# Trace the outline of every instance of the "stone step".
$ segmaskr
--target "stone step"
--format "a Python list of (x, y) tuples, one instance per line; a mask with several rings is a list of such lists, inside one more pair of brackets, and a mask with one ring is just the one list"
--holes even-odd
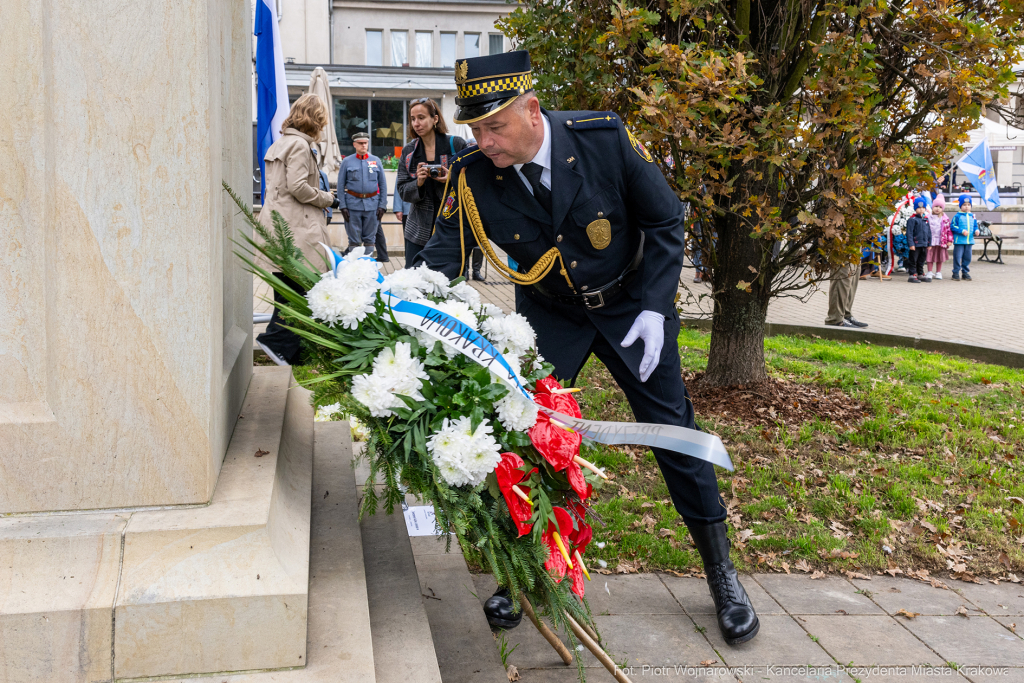
[[(403, 512), (398, 508), (390, 515), (380, 507), (376, 514), (365, 516), (360, 524), (363, 541), (363, 559), (366, 574), (376, 683), (441, 683), (441, 676), (414, 556)], [(356, 471), (356, 483), (362, 489), (366, 478), (362, 467)]]
[(0, 519), (0, 556), (14, 560), (0, 562), (0, 678), (4, 683), (127, 680), (302, 666), (306, 656), (313, 423), (309, 392), (293, 386), (290, 368), (256, 368), (225, 456), (211, 501), (206, 505), (61, 514), (30, 514)]
[(491, 593), (483, 595), (478, 592), (458, 543), (454, 538), (448, 553), (445, 538), (436, 536), (421, 536), (410, 538), (422, 591), (425, 606), (440, 667), (443, 683), (499, 683), (507, 679), (495, 641), (481, 607), (480, 599), (489, 597)]
[(358, 494), (351, 465), (352, 453), (349, 427), (345, 422), (315, 422), (308, 614), (307, 660), (303, 668), (246, 673), (208, 678), (180, 678), (166, 683), (192, 683), (209, 680), (219, 683), (375, 683), (374, 657), (360, 527), (358, 520)]

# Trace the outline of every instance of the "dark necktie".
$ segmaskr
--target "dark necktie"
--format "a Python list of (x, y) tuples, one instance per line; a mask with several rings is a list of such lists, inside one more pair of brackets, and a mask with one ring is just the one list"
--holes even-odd
[(528, 180), (533, 190), (534, 196), (549, 215), (552, 213), (552, 205), (551, 192), (541, 182), (541, 176), (543, 172), (543, 167), (533, 162), (530, 162), (523, 165), (521, 170), (523, 174)]

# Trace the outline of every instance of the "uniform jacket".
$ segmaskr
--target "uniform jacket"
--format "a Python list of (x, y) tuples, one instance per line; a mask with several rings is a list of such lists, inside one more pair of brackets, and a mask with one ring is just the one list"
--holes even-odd
[[(375, 211), (379, 208), (387, 209), (387, 183), (382, 162), (379, 158), (369, 154), (366, 159), (359, 159), (353, 153), (343, 159), (338, 175), (338, 189), (339, 207), (355, 211)], [(356, 198), (344, 191), (349, 190), (363, 194), (377, 192), (376, 196), (365, 198)]]
[[(315, 140), (293, 128), (286, 128), (278, 140), (271, 145), (265, 156), (266, 193), (259, 217), (260, 223), (273, 230), (272, 212), (277, 211), (291, 228), (296, 244), (315, 267), (325, 269), (325, 256), (319, 246), (319, 242), (328, 243), (324, 210), (334, 202), (331, 193), (320, 190), (320, 175), (314, 152)], [(263, 260), (259, 265), (268, 266)]]
[[(619, 344), (642, 309), (656, 311), (666, 316), (666, 339), (675, 340), (679, 325), (674, 300), (682, 267), (684, 240), (683, 207), (647, 151), (628, 134), (617, 114), (607, 112), (543, 112), (551, 124), (551, 186), (553, 215), (547, 214), (512, 167), (498, 169), (476, 146), (465, 149), (453, 163), (451, 182), (439, 212), (434, 234), (420, 255), (422, 262), (455, 278), (461, 261), (456, 186), (459, 174), (465, 174), (491, 244), (501, 248), (526, 272), (549, 248), (557, 246), (577, 294), (595, 290), (615, 280), (631, 263), (644, 233), (644, 256), (639, 271), (627, 287), (603, 307), (594, 309), (553, 303), (530, 286), (517, 288), (517, 310), (528, 318), (537, 333), (539, 351), (554, 364), (560, 377), (569, 379), (586, 357), (597, 330), (609, 341), (637, 377), (644, 346), (639, 342), (624, 350)], [(572, 293), (556, 265), (540, 284), (551, 292)], [(476, 243), (465, 218), (467, 250)]]
[(931, 237), (931, 232), (927, 216), (922, 217), (916, 214), (908, 219), (906, 227), (906, 235), (908, 248), (913, 247), (920, 249), (930, 247)]
[(978, 223), (972, 212), (960, 212), (955, 214), (951, 220), (951, 229), (954, 239), (954, 244), (974, 244), (974, 231), (978, 229)]
[[(411, 166), (420, 141), (416, 138), (403, 148), (397, 174), (395, 195), (403, 200), (408, 218), (404, 229), (405, 237), (415, 244), (425, 245), (432, 233), (436, 211), (431, 209), (431, 205), (424, 193), (430, 186), (425, 182), (423, 186), (417, 185), (415, 171)], [(435, 159), (441, 165), (450, 166), (456, 154), (466, 148), (466, 143), (463, 138), (456, 136), (439, 136), (435, 137)], [(433, 179), (427, 182), (438, 184)], [(443, 186), (439, 185), (439, 193)]]

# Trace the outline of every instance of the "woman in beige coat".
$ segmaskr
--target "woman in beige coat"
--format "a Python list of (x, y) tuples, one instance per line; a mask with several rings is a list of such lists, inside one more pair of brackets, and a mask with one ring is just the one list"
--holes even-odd
[[(259, 217), (260, 222), (269, 229), (273, 229), (272, 213), (277, 211), (289, 226), (296, 243), (313, 266), (321, 270), (326, 270), (326, 255), (319, 245), (328, 243), (324, 208), (338, 206), (338, 201), (333, 194), (319, 189), (319, 174), (315, 144), (328, 121), (326, 107), (318, 96), (306, 93), (295, 102), (283, 124), (281, 137), (271, 145), (265, 156), (266, 193)], [(258, 336), (256, 342), (277, 365), (300, 364), (301, 339), (283, 326), (276, 307), (266, 331)], [(304, 293), (301, 287), (280, 273), (274, 273), (295, 290)], [(284, 303), (285, 299), (275, 292), (275, 301)]]

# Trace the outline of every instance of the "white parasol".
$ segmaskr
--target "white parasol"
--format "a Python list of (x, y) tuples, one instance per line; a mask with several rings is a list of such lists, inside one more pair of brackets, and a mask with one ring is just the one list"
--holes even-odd
[(336, 183), (338, 171), (340, 167), (341, 155), (334, 123), (333, 105), (327, 73), (323, 68), (318, 66), (312, 71), (308, 93), (317, 95), (325, 104), (328, 114), (328, 123), (322, 133), (318, 144), (321, 167), (327, 174), (330, 182)]

